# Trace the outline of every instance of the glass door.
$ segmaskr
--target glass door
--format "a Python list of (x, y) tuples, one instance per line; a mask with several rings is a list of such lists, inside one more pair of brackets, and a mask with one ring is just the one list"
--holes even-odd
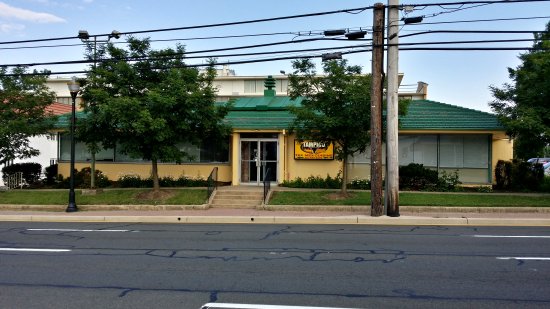
[(260, 184), (269, 170), (269, 173), (267, 179), (272, 182), (277, 182), (278, 143), (277, 140), (253, 139), (241, 139), (241, 183)]

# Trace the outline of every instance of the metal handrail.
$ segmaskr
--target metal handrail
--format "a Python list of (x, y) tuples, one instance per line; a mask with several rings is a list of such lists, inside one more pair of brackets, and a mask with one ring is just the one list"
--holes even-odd
[(271, 172), (271, 168), (268, 168), (265, 174), (264, 173), (263, 185), (264, 189), (263, 198), (263, 204), (266, 204), (266, 199), (268, 194), (270, 190), (270, 186), (271, 182), (269, 181), (269, 177)]
[(214, 167), (209, 176), (207, 180), (208, 187), (207, 190), (207, 198), (206, 200), (208, 201), (213, 193), (217, 188), (218, 180), (218, 167)]
[(8, 175), (7, 178), (7, 187), (10, 189), (14, 189), (18, 187), (21, 189), (27, 184), (24, 178), (23, 177), (23, 173), (21, 172), (16, 172), (16, 173)]

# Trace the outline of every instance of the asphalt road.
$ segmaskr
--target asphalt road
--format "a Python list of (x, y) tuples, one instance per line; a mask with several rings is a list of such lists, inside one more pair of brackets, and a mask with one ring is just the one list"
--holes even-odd
[(359, 308), (531, 308), (550, 308), (550, 228), (369, 226), (351, 225), (188, 225), (77, 223), (48, 223), (2, 222), (0, 228), (0, 308), (197, 308), (208, 302)]

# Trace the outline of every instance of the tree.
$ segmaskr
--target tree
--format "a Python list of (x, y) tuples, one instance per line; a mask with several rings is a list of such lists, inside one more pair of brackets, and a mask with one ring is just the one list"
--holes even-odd
[(48, 76), (45, 71), (40, 76), (36, 70), (31, 74), (27, 73), (26, 68), (18, 67), (9, 72), (6, 68), (0, 68), (0, 164), (8, 163), (17, 158), (21, 159), (35, 156), (39, 154), (39, 150), (32, 147), (29, 143), (29, 137), (45, 133), (54, 126), (53, 116), (46, 111), (46, 107), (54, 101), (54, 93), (50, 91), (45, 84)]
[(184, 62), (185, 48), (179, 44), (175, 49), (152, 50), (148, 39), (142, 40), (130, 37), (127, 42), (128, 50), (118, 48), (111, 44), (107, 45), (105, 55), (89, 73), (83, 91), (83, 98), (88, 102), (95, 102), (86, 109), (95, 108), (93, 122), (79, 127), (79, 137), (84, 142), (101, 143), (103, 147), (116, 148), (122, 152), (133, 157), (151, 161), (153, 185), (155, 191), (159, 191), (158, 170), (158, 162), (179, 162), (191, 156), (179, 147), (184, 143), (199, 145), (201, 141), (207, 138), (219, 138), (228, 134), (229, 128), (221, 122), (228, 111), (228, 106), (216, 106), (213, 84), (215, 70), (211, 67), (204, 73), (199, 73), (198, 69), (186, 67)]
[(508, 68), (510, 79), (514, 82), (504, 84), (501, 88), (490, 86), (494, 101), (489, 104), (501, 122), (505, 127), (509, 135), (515, 138), (515, 157), (525, 159), (542, 156), (544, 149), (550, 145), (550, 21), (546, 27), (545, 32), (535, 34), (533, 49), (520, 55), (521, 64), (516, 69)]
[(294, 72), (289, 77), (290, 89), (289, 93), (292, 98), (303, 97), (301, 106), (292, 107), (291, 111), (295, 114), (296, 118), (290, 130), (295, 131), (299, 139), (310, 139), (325, 142), (334, 142), (335, 155), (336, 159), (343, 162), (342, 176), (343, 180), (341, 191), (342, 195), (347, 195), (347, 158), (358, 152), (364, 152), (370, 143), (370, 94), (371, 74), (362, 75), (360, 66), (348, 66), (346, 60), (332, 60), (323, 63), (324, 76), (317, 76), (315, 66), (310, 59), (295, 60), (293, 64)]

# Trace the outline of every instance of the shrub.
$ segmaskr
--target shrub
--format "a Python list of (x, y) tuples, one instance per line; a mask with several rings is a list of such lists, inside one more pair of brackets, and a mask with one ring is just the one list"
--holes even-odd
[(333, 189), (337, 189), (341, 188), (342, 184), (342, 178), (339, 172), (338, 175), (334, 178), (327, 174), (326, 179), (319, 176), (310, 176), (305, 180), (299, 177), (298, 177), (293, 180), (287, 181), (286, 180), (280, 185), (284, 187), (299, 188), (316, 188)]
[(501, 190), (508, 189), (511, 187), (511, 176), (512, 162), (508, 161), (499, 160), (496, 165), (495, 170), (495, 176), (496, 184), (495, 189)]
[(541, 164), (532, 164), (527, 162), (521, 161), (515, 161), (512, 165), (512, 173), (511, 177), (512, 181), (512, 189), (517, 190), (537, 190), (544, 177), (544, 171)]
[(6, 181), (8, 176), (20, 172), (23, 174), (23, 178), (28, 184), (32, 184), (39, 181), (42, 170), (41, 164), (37, 163), (32, 163), (18, 163), (3, 167), (2, 170), (3, 176), (3, 180)]
[(497, 163), (495, 170), (495, 174), (496, 182), (495, 189), (501, 190), (528, 191), (538, 191), (543, 184), (544, 180), (544, 172), (541, 164), (533, 164), (523, 161), (513, 160), (512, 162), (499, 160)]
[(550, 176), (545, 176), (542, 181), (539, 187), (539, 191), (542, 192), (546, 193), (550, 193)]
[[(176, 179), (170, 176), (164, 177), (159, 177), (159, 185), (162, 187), (207, 187), (207, 180), (200, 178), (189, 178), (185, 176), (181, 176)], [(153, 181), (151, 177), (147, 178), (142, 178), (137, 175), (124, 175), (119, 178), (117, 182), (118, 186), (124, 188), (149, 188), (153, 187)]]
[(493, 191), (493, 189), (491, 187), (487, 186), (480, 186), (475, 188), (476, 192), (483, 193), (492, 193)]
[[(74, 177), (75, 177), (74, 182), (74, 187), (76, 188), (89, 189), (91, 186), (91, 167), (87, 167), (78, 172), (75, 168)], [(96, 170), (96, 175), (95, 184), (97, 188), (103, 188), (108, 187), (112, 185), (112, 183), (100, 170)], [(61, 188), (70, 188), (70, 177), (64, 178), (59, 174), (58, 181), (56, 187)]]
[(141, 188), (152, 187), (152, 178), (150, 183), (148, 183), (148, 179), (142, 179), (140, 176), (136, 175), (124, 175), (119, 178), (117, 182), (118, 182), (118, 186), (122, 188)]
[(400, 189), (419, 190), (434, 190), (438, 186), (439, 182), (438, 172), (437, 171), (426, 168), (421, 164), (412, 163), (406, 166), (399, 166), (399, 185)]
[(459, 180), (458, 170), (456, 170), (452, 173), (448, 173), (444, 170), (441, 175), (438, 179), (437, 190), (440, 191), (454, 191), (458, 189), (458, 185), (461, 183)]
[(46, 184), (49, 185), (53, 185), (58, 177), (58, 164), (54, 164), (45, 168)]
[(356, 179), (358, 178), (354, 179), (348, 184), (348, 188), (352, 189), (365, 190), (370, 190), (371, 186), (371, 183), (369, 179)]
[[(91, 188), (91, 168), (89, 167), (84, 168), (75, 175), (75, 180), (78, 179), (79, 183), (78, 187), (83, 188)], [(101, 171), (96, 169), (95, 172), (95, 186), (98, 188), (102, 188), (109, 187), (111, 184), (107, 176), (104, 175)]]

